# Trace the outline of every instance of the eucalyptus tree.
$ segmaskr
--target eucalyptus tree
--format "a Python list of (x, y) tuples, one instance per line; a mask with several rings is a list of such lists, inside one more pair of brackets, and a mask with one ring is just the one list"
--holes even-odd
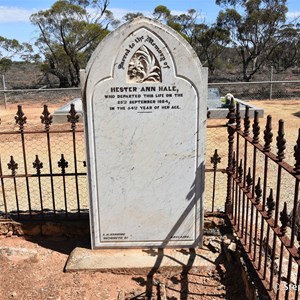
[(271, 67), (272, 65), (277, 73), (284, 71), (291, 67), (298, 66), (300, 65), (300, 28), (299, 24), (295, 23), (289, 23), (281, 28), (278, 33), (282, 38), (282, 42), (278, 44), (278, 45), (271, 55), (268, 62)]
[(60, 0), (55, 2), (51, 8), (31, 15), (31, 22), (38, 27), (39, 32), (39, 36), (35, 44), (39, 49), (44, 61), (43, 67), (45, 71), (58, 77), (61, 87), (78, 86), (80, 81), (79, 70), (85, 66), (92, 52), (98, 44), (105, 36), (109, 32), (108, 27), (110, 25), (114, 26), (116, 23), (111, 12), (107, 10), (109, 0), (100, 1), (98, 0)]
[(196, 52), (204, 66), (207, 66), (211, 74), (214, 72), (217, 58), (219, 57), (226, 47), (229, 42), (229, 32), (216, 24), (208, 25), (203, 18), (202, 19), (195, 9), (190, 9), (185, 13), (178, 15), (172, 14), (170, 10), (165, 6), (161, 5), (154, 8), (153, 17), (164, 22), (179, 33), (189, 42)]
[(8, 70), (12, 64), (12, 60), (17, 56), (25, 61), (31, 53), (32, 52), (32, 48), (30, 44), (26, 43), (21, 43), (15, 39), (10, 39), (0, 36), (0, 69), (3, 73), (4, 72)]
[(243, 80), (250, 81), (255, 74), (265, 65), (269, 62), (273, 54), (283, 46), (286, 37), (282, 30), (286, 23), (286, 15), (287, 11), (286, 0), (216, 0), (217, 4), (222, 6), (226, 9), (220, 11), (217, 20), (217, 25), (230, 32), (231, 46), (235, 48), (240, 58), (242, 68)]

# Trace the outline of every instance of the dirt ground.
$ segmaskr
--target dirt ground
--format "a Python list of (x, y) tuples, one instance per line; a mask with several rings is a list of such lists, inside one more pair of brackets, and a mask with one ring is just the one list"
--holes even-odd
[(34, 238), (14, 237), (2, 237), (0, 239), (0, 261), (1, 265), (0, 282), (0, 299), (45, 299), (104, 300), (116, 299), (120, 300), (135, 299), (201, 299), (205, 300), (222, 299), (241, 299), (241, 289), (240, 276), (234, 268), (224, 262), (223, 255), (217, 255), (216, 261), (207, 261), (205, 267), (198, 268), (188, 272), (183, 269), (181, 271), (155, 272), (147, 276), (137, 274), (133, 275), (92, 272), (83, 272), (65, 273), (64, 268), (70, 251), (76, 246), (89, 247), (88, 242), (71, 239), (38, 237)]

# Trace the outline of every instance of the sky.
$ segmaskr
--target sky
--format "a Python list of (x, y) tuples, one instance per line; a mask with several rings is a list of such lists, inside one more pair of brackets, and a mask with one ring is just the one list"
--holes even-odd
[[(26, 42), (33, 43), (38, 34), (37, 28), (30, 24), (29, 19), (30, 15), (39, 11), (47, 9), (51, 7), (55, 0), (0, 0), (0, 36), (11, 39), (16, 39), (20, 42)], [(120, 19), (128, 12), (142, 12), (146, 15), (150, 16), (156, 6), (161, 5), (167, 6), (171, 11), (174, 14), (186, 13), (188, 9), (194, 8), (204, 20), (205, 19), (207, 23), (213, 23), (216, 19), (218, 13), (221, 8), (215, 4), (215, 0), (153, 0), (149, 1), (145, 0), (111, 0), (108, 9), (114, 13), (115, 18)], [(289, 10), (288, 17), (293, 18), (300, 15), (300, 0), (287, 0), (287, 5)]]

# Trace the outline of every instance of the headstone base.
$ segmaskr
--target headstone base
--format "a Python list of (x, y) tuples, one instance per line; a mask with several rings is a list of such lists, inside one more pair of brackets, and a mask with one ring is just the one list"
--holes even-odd
[(125, 274), (136, 275), (134, 274), (145, 275), (158, 270), (163, 271), (175, 271), (190, 270), (195, 268), (212, 266), (220, 253), (210, 251), (205, 247), (202, 249), (108, 249), (92, 250), (78, 247), (73, 250), (68, 259), (65, 269), (66, 272), (91, 271), (95, 271)]

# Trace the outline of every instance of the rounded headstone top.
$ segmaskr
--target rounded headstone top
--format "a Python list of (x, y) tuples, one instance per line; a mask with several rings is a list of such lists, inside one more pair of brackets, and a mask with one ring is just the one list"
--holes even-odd
[[(202, 65), (197, 55), (194, 50), (190, 45), (180, 34), (170, 27), (156, 20), (146, 17), (137, 17), (130, 21), (123, 24), (115, 30), (109, 33), (99, 44), (95, 50), (88, 63), (86, 68), (87, 74), (100, 56), (103, 64), (103, 56), (110, 55), (110, 57), (114, 57), (116, 52), (120, 49), (123, 43), (127, 40), (130, 42), (130, 37), (132, 37), (132, 44), (138, 35), (138, 31), (143, 29), (149, 33), (156, 36), (172, 54), (175, 58), (183, 51), (181, 59), (184, 60), (183, 56), (187, 56), (184, 63), (191, 64), (191, 63), (195, 64), (199, 69)], [(144, 40), (138, 41), (136, 44), (145, 42), (147, 33), (144, 32)]]

